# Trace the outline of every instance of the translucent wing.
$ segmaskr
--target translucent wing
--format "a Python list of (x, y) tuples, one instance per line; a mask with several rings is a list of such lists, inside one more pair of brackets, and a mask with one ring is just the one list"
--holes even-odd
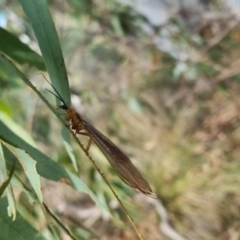
[(81, 118), (83, 125), (84, 129), (92, 136), (93, 140), (100, 149), (109, 162), (113, 168), (117, 173), (122, 180), (128, 185), (132, 187), (137, 189), (146, 195), (150, 196), (151, 197), (156, 198), (156, 196), (152, 191), (148, 183), (141, 175), (137, 169), (132, 163), (126, 154), (124, 153), (112, 142), (88, 122)]

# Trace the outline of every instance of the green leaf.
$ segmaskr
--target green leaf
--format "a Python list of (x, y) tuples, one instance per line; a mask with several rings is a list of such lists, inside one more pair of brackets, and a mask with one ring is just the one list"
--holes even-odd
[(21, 64), (29, 64), (29, 66), (33, 66), (38, 68), (40, 70), (44, 71), (45, 69), (44, 61), (40, 55), (29, 48), (29, 46), (21, 42), (18, 37), (15, 36), (6, 30), (0, 27), (0, 51), (4, 52), (4, 53), (17, 62)]
[[(6, 190), (7, 194), (8, 204), (9, 202), (8, 210), (8, 214), (9, 216), (13, 216), (13, 221), (16, 217), (16, 206), (15, 199), (13, 194), (13, 190), (12, 189), (11, 184), (9, 184)], [(6, 159), (4, 155), (2, 146), (2, 142), (0, 140), (0, 172), (2, 176), (3, 181), (8, 178), (7, 171), (6, 163)]]
[(35, 142), (25, 129), (24, 129), (18, 124), (10, 118), (5, 114), (1, 112), (0, 113), (0, 121), (1, 121), (6, 125), (16, 134), (22, 138), (24, 138), (24, 140), (33, 146), (36, 146)]
[(43, 199), (41, 189), (41, 184), (40, 177), (36, 170), (36, 161), (32, 158), (27, 153), (20, 149), (18, 149), (7, 144), (4, 144), (18, 160), (22, 166), (23, 169), (36, 194), (40, 203), (42, 203)]
[[(18, 77), (16, 73), (12, 71), (11, 67), (8, 66), (10, 65), (6, 63), (6, 61), (1, 58), (0, 59), (0, 97), (5, 89), (11, 88), (12, 89), (18, 87), (20, 85), (19, 82), (18, 80), (17, 82)], [(2, 55), (3, 53), (0, 52)]]
[(25, 13), (29, 19), (32, 24), (32, 27), (39, 44), (40, 49), (45, 62), (45, 64), (51, 80), (54, 86), (59, 92), (63, 98), (67, 103), (70, 103), (70, 93), (67, 74), (58, 36), (46, 1), (44, 0), (38, 1), (40, 0), (19, 0), (20, 3)]
[(12, 167), (11, 171), (7, 180), (3, 182), (3, 183), (0, 188), (0, 198), (7, 187), (9, 185), (13, 175), (15, 168), (15, 161)]
[(0, 227), (1, 225), (0, 238), (2, 240), (14, 240), (18, 239), (31, 240), (47, 240), (43, 236), (39, 234), (39, 232), (30, 226), (23, 218), (18, 215), (15, 221), (13, 221), (8, 217), (6, 209), (7, 205), (7, 201), (6, 198), (0, 198)]

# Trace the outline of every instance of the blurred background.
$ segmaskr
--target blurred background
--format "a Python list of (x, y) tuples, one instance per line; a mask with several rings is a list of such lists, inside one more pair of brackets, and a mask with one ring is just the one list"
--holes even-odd
[[(240, 239), (240, 194), (239, 190), (240, 176), (240, 45), (240, 2), (236, 0), (181, 0), (177, 1), (155, 0), (137, 0), (133, 1), (117, 0), (102, 1), (98, 0), (72, 0), (66, 1), (52, 0), (48, 2), (60, 40), (70, 82), (72, 97), (72, 104), (87, 120), (119, 146), (130, 158), (150, 184), (159, 199), (154, 201), (143, 196), (125, 185), (114, 172), (98, 148), (93, 144), (90, 151), (99, 166), (128, 209), (144, 239), (171, 239), (175, 240), (190, 239), (206, 239), (233, 240)], [(87, 195), (74, 191), (69, 187), (59, 183), (43, 180), (44, 200), (53, 212), (82, 239), (137, 239), (136, 235), (123, 212), (107, 187), (86, 157), (73, 143), (73, 148), (79, 165), (79, 177), (87, 183), (94, 193), (106, 203), (113, 215), (113, 219), (106, 219)], [(36, 94), (17, 78), (0, 72), (0, 110), (12, 118), (32, 135), (39, 149), (56, 161), (74, 171), (60, 136), (61, 125), (41, 101)], [(33, 31), (18, 2), (1, 0), (0, 5), (0, 22), (1, 32), (6, 30), (15, 36), (34, 51), (40, 53)], [(44, 90), (50, 86), (37, 74), (44, 71), (44, 65), (40, 57), (26, 54), (25, 49), (16, 45), (16, 51), (5, 47), (5, 53), (12, 57), (19, 67), (54, 105), (53, 97)], [(48, 223), (37, 206), (33, 209), (27, 202), (24, 194), (19, 192), (18, 203), (25, 215), (39, 231), (44, 231)], [(61, 239), (70, 239), (62, 231)], [(86, 143), (84, 136), (81, 140)]]

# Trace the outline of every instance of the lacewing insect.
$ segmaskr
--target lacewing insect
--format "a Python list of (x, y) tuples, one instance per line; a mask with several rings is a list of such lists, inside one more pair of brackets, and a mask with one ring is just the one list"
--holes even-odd
[(54, 86), (49, 82), (49, 83), (55, 91), (56, 93), (52, 92), (46, 89), (63, 103), (58, 107), (66, 111), (65, 119), (70, 122), (69, 128), (73, 131), (75, 135), (78, 134), (84, 135), (89, 137), (89, 141), (85, 150), (89, 151), (92, 141), (97, 145), (121, 179), (128, 185), (138, 190), (149, 197), (156, 198), (156, 195), (152, 191), (148, 183), (142, 176), (137, 169), (132, 163), (126, 154), (121, 150), (111, 141), (93, 126), (83, 118), (80, 114), (75, 111), (72, 107), (68, 106)]

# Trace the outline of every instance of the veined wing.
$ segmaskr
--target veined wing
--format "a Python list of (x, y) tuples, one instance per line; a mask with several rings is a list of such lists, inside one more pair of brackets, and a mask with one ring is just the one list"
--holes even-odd
[(84, 129), (92, 136), (93, 140), (100, 149), (109, 162), (113, 168), (117, 173), (122, 180), (128, 185), (132, 187), (137, 189), (146, 195), (150, 196), (151, 197), (156, 198), (156, 196), (152, 191), (148, 183), (141, 175), (137, 169), (132, 163), (126, 154), (121, 151), (118, 147), (88, 122), (81, 118), (83, 125)]

